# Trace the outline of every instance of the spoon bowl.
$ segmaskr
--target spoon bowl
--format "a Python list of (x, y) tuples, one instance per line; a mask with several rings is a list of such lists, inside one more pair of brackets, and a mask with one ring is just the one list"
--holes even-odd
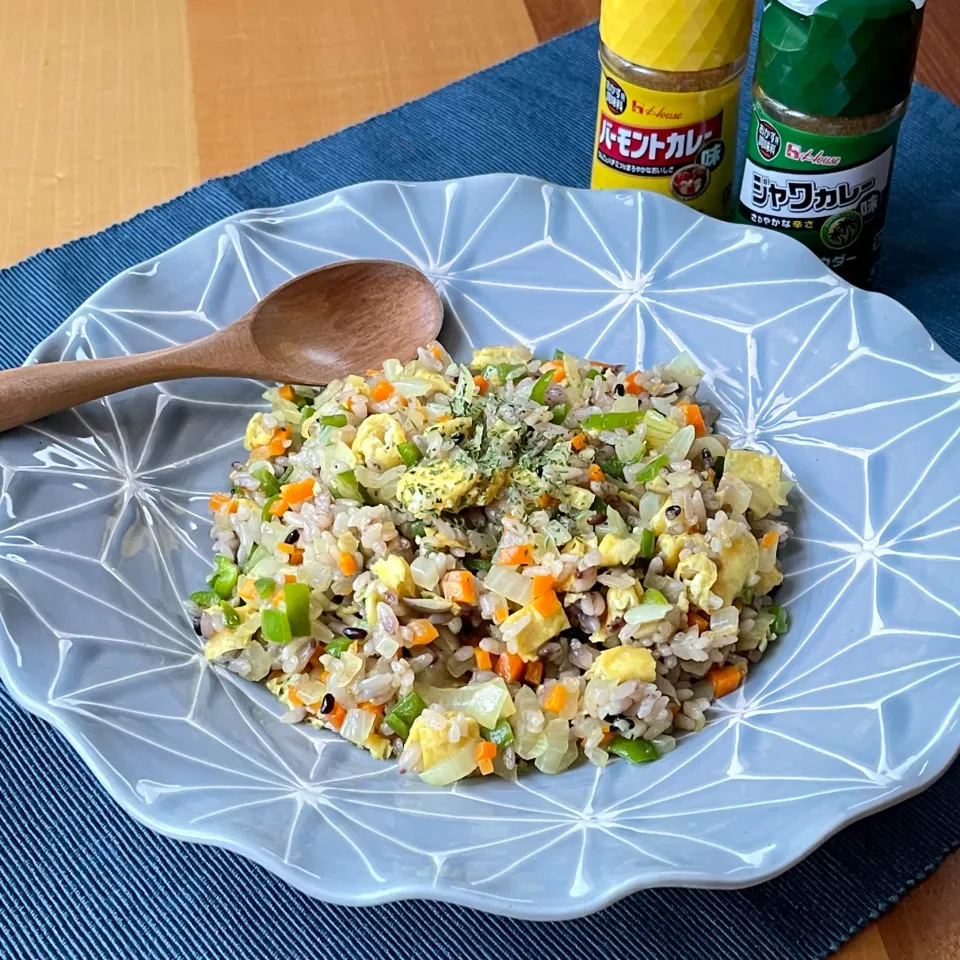
[(5, 430), (106, 395), (153, 382), (194, 377), (238, 376), (320, 386), (347, 374), (379, 367), (388, 357), (406, 361), (416, 357), (417, 349), (437, 337), (442, 323), (443, 306), (429, 279), (410, 265), (390, 261), (368, 260), (339, 262), (303, 274), (275, 289), (238, 320), (205, 338), (168, 349), (122, 357), (32, 365), (0, 373), (0, 430)]

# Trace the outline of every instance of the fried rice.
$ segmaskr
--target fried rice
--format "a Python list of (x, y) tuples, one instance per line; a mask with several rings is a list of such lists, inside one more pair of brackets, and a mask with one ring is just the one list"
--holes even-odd
[(475, 350), (470, 366), (459, 365), (435, 342), (405, 366), (397, 361), (318, 389), (286, 385), (266, 391), (271, 411), (254, 415), (246, 431), (247, 462), (234, 462), (229, 492), (211, 496), (215, 568), (189, 605), (208, 658), (252, 682), (262, 682), (288, 707), (283, 719), (323, 727), (436, 786), (490, 772), (511, 779), (531, 764), (544, 773), (559, 773), (581, 758), (602, 767), (614, 756), (635, 762), (654, 761), (675, 747), (677, 734), (701, 730), (710, 702), (736, 690), (770, 643), (787, 630), (786, 613), (768, 595), (784, 579), (776, 553), (791, 531), (780, 517), (791, 485), (774, 455), (735, 449), (713, 428), (718, 412), (695, 396), (703, 373), (686, 353), (652, 370), (634, 372), (560, 353), (544, 361), (518, 345)]

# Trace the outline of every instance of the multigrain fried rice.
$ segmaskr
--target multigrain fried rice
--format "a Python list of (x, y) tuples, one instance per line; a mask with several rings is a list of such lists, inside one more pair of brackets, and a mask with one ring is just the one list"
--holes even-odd
[(545, 361), (516, 346), (477, 349), (469, 367), (455, 364), (438, 343), (404, 366), (397, 361), (317, 390), (286, 385), (266, 392), (272, 411), (254, 415), (247, 429), (248, 462), (233, 464), (230, 493), (212, 495), (215, 568), (191, 604), (207, 657), (268, 688), (289, 708), (283, 719), (330, 729), (379, 758), (399, 757), (399, 768), (440, 786), (478, 772), (512, 778), (531, 762), (543, 773), (560, 773), (582, 756), (602, 768), (613, 755), (635, 762), (653, 761), (675, 747), (675, 733), (701, 729), (709, 702), (736, 689), (770, 642), (786, 632), (786, 614), (768, 595), (783, 579), (776, 552), (790, 532), (780, 517), (790, 487), (775, 456), (729, 448), (725, 437), (712, 431), (717, 412), (695, 398), (702, 373), (686, 353), (664, 366), (633, 372), (560, 353)]

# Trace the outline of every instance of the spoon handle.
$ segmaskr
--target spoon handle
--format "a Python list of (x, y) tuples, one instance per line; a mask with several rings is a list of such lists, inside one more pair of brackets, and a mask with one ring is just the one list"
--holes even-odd
[(154, 382), (207, 374), (216, 375), (219, 371), (197, 366), (199, 358), (194, 351), (178, 347), (124, 357), (42, 363), (0, 372), (0, 431), (7, 430), (73, 406), (116, 392)]

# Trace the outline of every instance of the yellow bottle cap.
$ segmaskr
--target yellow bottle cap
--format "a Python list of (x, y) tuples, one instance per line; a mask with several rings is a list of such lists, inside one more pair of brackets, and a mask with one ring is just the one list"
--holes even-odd
[(755, 0), (602, 0), (600, 30), (602, 42), (621, 58), (651, 69), (675, 72), (688, 72), (712, 69), (737, 61), (748, 49)]

